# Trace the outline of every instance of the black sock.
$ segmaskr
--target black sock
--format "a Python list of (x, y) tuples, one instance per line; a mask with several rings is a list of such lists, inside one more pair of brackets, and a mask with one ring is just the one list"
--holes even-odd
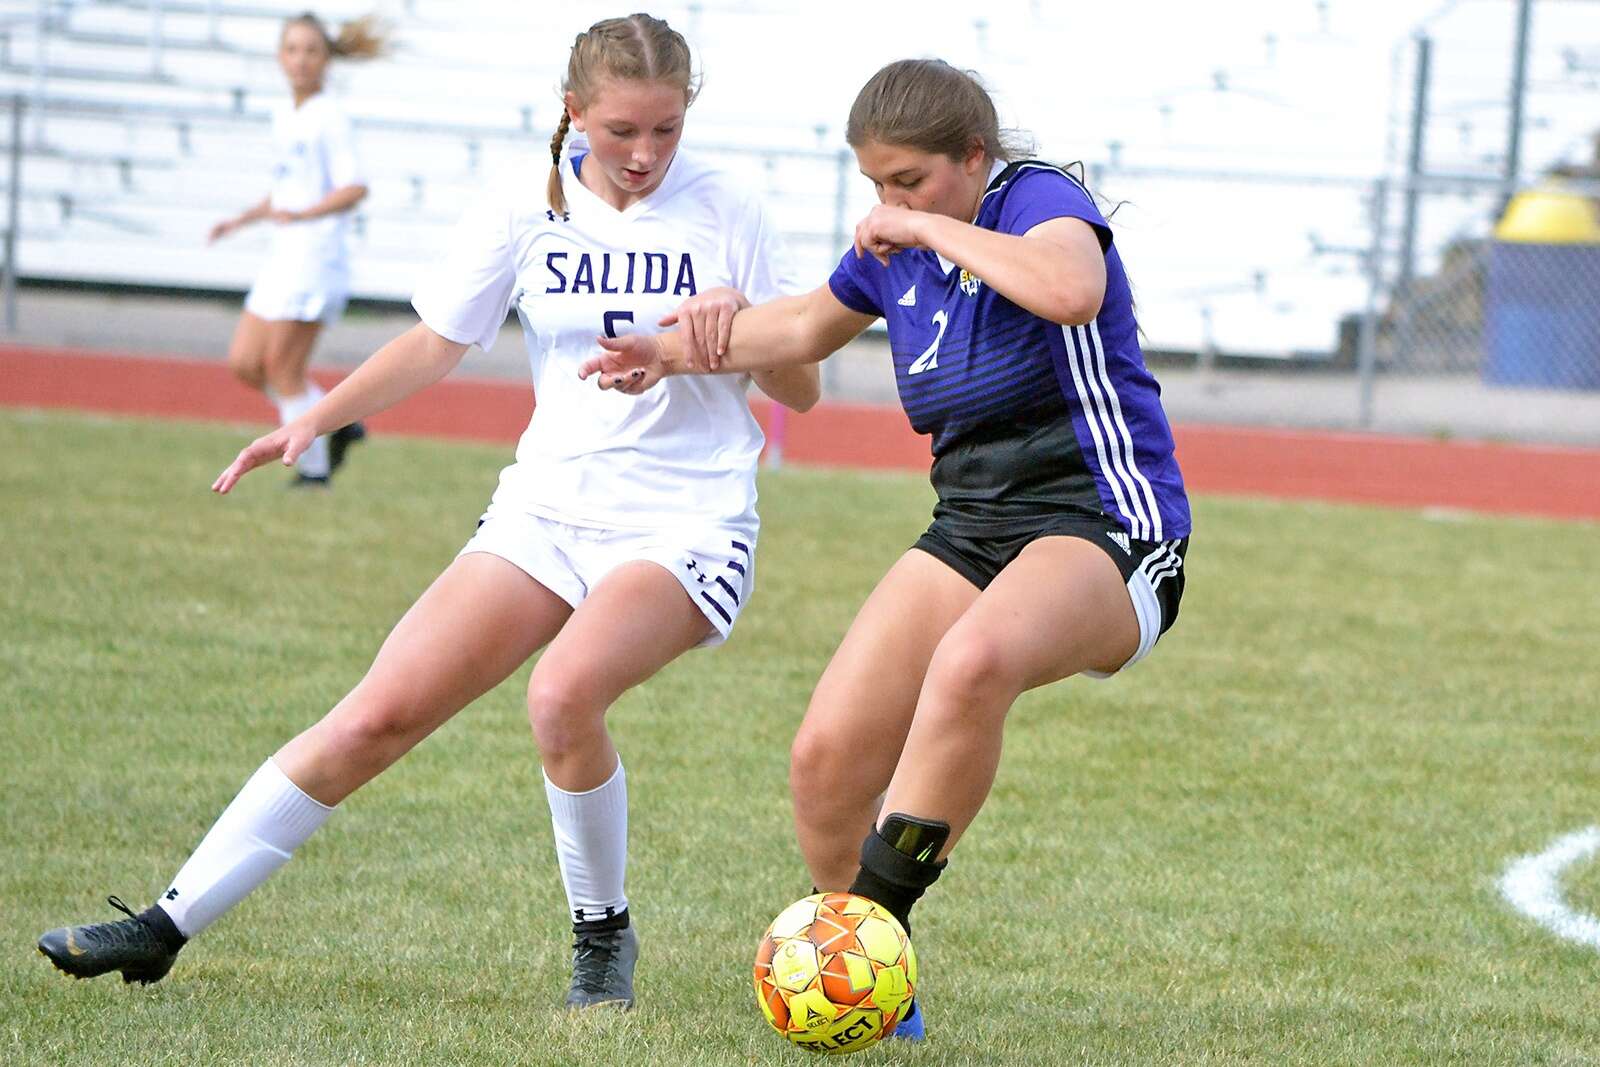
[(176, 953), (186, 944), (187, 939), (176, 926), (170, 916), (158, 906), (153, 905), (139, 914), (137, 918), (153, 931), (169, 952)]
[(898, 850), (875, 828), (864, 840), (861, 851), (861, 868), (850, 888), (850, 892), (867, 897), (889, 910), (910, 934), (909, 914), (913, 905), (938, 878), (946, 865), (946, 861), (934, 862), (919, 859)]

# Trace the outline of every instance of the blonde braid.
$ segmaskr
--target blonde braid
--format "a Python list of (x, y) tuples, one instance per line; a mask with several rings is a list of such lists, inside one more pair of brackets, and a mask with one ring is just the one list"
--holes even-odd
[(570, 114), (563, 105), (562, 114), (555, 133), (550, 142), (552, 166), (547, 189), (547, 197), (551, 210), (559, 215), (565, 215), (567, 210), (560, 169), (560, 161), (562, 146), (571, 124)]

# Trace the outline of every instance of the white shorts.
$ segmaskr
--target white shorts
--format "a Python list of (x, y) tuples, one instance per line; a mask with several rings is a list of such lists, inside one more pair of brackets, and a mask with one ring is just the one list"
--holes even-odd
[(320, 322), (331, 326), (339, 320), (347, 303), (348, 292), (341, 288), (316, 288), (291, 279), (285, 279), (263, 272), (248, 293), (245, 302), (245, 310), (267, 321)]
[(754, 587), (755, 528), (720, 527), (651, 531), (578, 526), (535, 514), (499, 511), (490, 507), (474, 536), (458, 553), (487, 552), (512, 563), (576, 609), (609, 571), (626, 562), (644, 560), (656, 563), (672, 573), (714, 629), (697, 647), (712, 647), (725, 641)]
[(260, 318), (271, 321), (321, 322), (330, 325), (337, 322), (346, 304), (349, 292), (349, 265), (337, 240), (330, 240), (324, 228), (295, 224), (275, 229), (269, 254), (263, 263), (246, 298), (245, 309)]

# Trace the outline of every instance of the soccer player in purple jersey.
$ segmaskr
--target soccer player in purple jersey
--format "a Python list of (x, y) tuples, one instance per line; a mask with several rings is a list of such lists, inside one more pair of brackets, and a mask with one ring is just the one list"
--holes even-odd
[[(826, 286), (738, 312), (725, 350), (713, 361), (673, 333), (602, 340), (604, 352), (584, 365), (607, 388), (636, 393), (669, 374), (744, 371), (824, 359), (881, 316), (887, 325), (900, 398), (915, 430), (932, 436), (933, 523), (869, 595), (819, 682), (792, 749), (791, 777), (800, 845), (818, 888), (851, 890), (881, 902), (904, 921), (986, 799), (998, 767), (1005, 716), (1021, 692), (1078, 674), (1108, 676), (1141, 660), (1178, 614), (1191, 516), (1157, 385), (1143, 363), (1128, 281), (1106, 220), (1083, 185), (1055, 165), (1014, 158), (1001, 136), (992, 100), (976, 78), (937, 60), (907, 60), (884, 67), (860, 91), (848, 119), (847, 138), (879, 197)], [(920, 1037), (922, 1016), (914, 1008), (897, 1032)]]

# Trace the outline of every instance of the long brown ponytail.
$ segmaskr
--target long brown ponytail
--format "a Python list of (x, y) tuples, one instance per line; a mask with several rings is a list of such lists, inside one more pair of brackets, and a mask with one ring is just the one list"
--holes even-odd
[(310, 27), (322, 38), (331, 58), (362, 60), (377, 58), (389, 53), (391, 42), (389, 25), (374, 14), (359, 17), (343, 24), (336, 35), (330, 34), (327, 25), (314, 12), (306, 11), (300, 15), (285, 19), (284, 30), (295, 24)]

